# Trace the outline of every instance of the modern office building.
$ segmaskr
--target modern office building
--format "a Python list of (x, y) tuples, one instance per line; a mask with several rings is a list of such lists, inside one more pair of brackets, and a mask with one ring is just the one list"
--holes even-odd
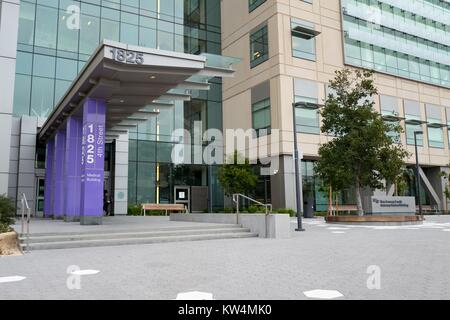
[[(449, 156), (450, 88), (450, 2), (437, 0), (277, 0), (222, 1), (222, 50), (224, 55), (240, 57), (242, 61), (236, 68), (236, 77), (225, 80), (223, 86), (223, 127), (266, 129), (279, 129), (280, 171), (270, 178), (271, 189), (269, 201), (276, 207), (295, 207), (295, 188), (292, 163), (293, 145), (293, 125), (292, 102), (300, 102), (295, 111), (296, 129), (304, 159), (302, 163), (304, 199), (320, 211), (326, 211), (328, 206), (327, 193), (320, 192), (320, 184), (314, 177), (313, 161), (318, 159), (318, 147), (330, 140), (329, 136), (320, 133), (320, 117), (318, 108), (330, 92), (327, 86), (335, 71), (346, 66), (376, 70), (376, 84), (380, 94), (375, 100), (377, 110), (386, 116), (387, 121), (400, 121), (406, 131), (398, 139), (414, 155), (414, 131), (421, 130), (425, 133), (420, 141), (419, 160), (421, 165), (423, 182), (422, 202), (444, 210), (447, 206), (444, 195), (445, 184), (438, 172), (445, 170), (450, 161)], [(342, 195), (340, 203), (355, 204), (350, 190)], [(406, 195), (414, 195), (414, 173), (405, 178), (410, 180)], [(411, 167), (415, 162), (414, 156), (407, 160)], [(388, 186), (389, 192), (394, 190)]]
[[(279, 208), (296, 208), (292, 158), (293, 148), (292, 103), (301, 102), (295, 110), (296, 125), (300, 146), (303, 153), (302, 169), (304, 199), (319, 211), (327, 210), (327, 195), (320, 191), (320, 183), (314, 176), (313, 163), (317, 159), (319, 146), (331, 138), (320, 133), (320, 118), (318, 109), (329, 92), (327, 85), (336, 70), (348, 66), (375, 70), (380, 95), (375, 99), (377, 109), (390, 121), (400, 121), (406, 132), (397, 138), (413, 153), (414, 131), (423, 130), (419, 151), (423, 187), (423, 202), (441, 209), (448, 207), (444, 197), (445, 183), (439, 174), (450, 162), (448, 125), (450, 118), (450, 3), (441, 0), (108, 0), (73, 1), (69, 0), (2, 0), (0, 7), (0, 96), (0, 126), (2, 154), (0, 158), (0, 193), (6, 193), (17, 201), (24, 192), (36, 213), (43, 213), (46, 170), (46, 144), (37, 138), (47, 120), (55, 111), (100, 43), (105, 39), (136, 46), (189, 54), (206, 53), (239, 58), (234, 78), (209, 80), (209, 90), (191, 90), (189, 101), (176, 101), (173, 107), (161, 109), (147, 121), (108, 141), (105, 147), (105, 187), (112, 196), (115, 214), (126, 214), (128, 205), (144, 203), (170, 203), (175, 201), (175, 188), (189, 187), (192, 211), (215, 210), (229, 205), (217, 180), (217, 167), (204, 164), (175, 165), (171, 160), (173, 141), (171, 134), (176, 128), (195, 133), (197, 120), (202, 122), (202, 129), (250, 129), (262, 130), (257, 139), (264, 141), (274, 128), (280, 131), (273, 154), (279, 159), (279, 168), (272, 175), (262, 177), (254, 196)], [(354, 200), (351, 189), (342, 195), (341, 203), (351, 204)], [(405, 194), (415, 195), (413, 174)], [(193, 139), (189, 143), (194, 151), (205, 142)], [(412, 166), (416, 160), (412, 156), (407, 163)]]

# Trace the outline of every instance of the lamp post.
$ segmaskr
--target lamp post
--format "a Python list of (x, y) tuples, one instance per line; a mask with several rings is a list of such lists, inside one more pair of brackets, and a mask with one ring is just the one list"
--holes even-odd
[(423, 131), (414, 131), (415, 152), (416, 156), (416, 190), (418, 197), (419, 210), (419, 214), (422, 215), (422, 205), (421, 201), (420, 184), (421, 181), (420, 176), (420, 169), (418, 156), (418, 152), (417, 135), (423, 135)]
[(297, 223), (298, 225), (296, 231), (301, 232), (306, 230), (302, 226), (302, 203), (303, 199), (300, 190), (300, 185), (299, 162), (299, 154), (297, 137), (296, 122), (296, 109), (297, 103), (294, 102), (292, 105), (293, 119), (293, 123), (294, 145), (294, 157), (295, 179), (296, 198), (297, 216)]

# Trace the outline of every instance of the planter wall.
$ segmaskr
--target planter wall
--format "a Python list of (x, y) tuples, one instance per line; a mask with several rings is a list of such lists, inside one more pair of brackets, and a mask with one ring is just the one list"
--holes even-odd
[[(272, 214), (266, 217), (266, 214), (239, 214), (239, 222), (243, 227), (248, 228), (253, 232), (258, 234), (261, 237), (266, 237), (266, 232), (268, 238), (290, 238), (290, 216), (286, 214)], [(170, 214), (170, 221), (178, 221), (197, 222), (227, 224), (236, 224), (236, 214)], [(267, 220), (267, 232), (266, 229), (266, 218)]]

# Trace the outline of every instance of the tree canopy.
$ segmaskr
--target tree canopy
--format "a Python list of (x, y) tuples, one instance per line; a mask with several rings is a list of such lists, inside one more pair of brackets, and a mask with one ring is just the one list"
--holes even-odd
[(255, 188), (259, 177), (255, 174), (251, 164), (250, 164), (248, 159), (243, 157), (238, 151), (235, 151), (233, 155), (229, 156), (225, 164), (220, 167), (218, 177), (220, 183), (224, 190), (226, 195), (231, 196), (237, 193), (246, 194), (251, 191)]
[(336, 71), (336, 76), (330, 83), (331, 92), (327, 97), (324, 108), (320, 111), (323, 119), (321, 131), (336, 138), (320, 147), (319, 152), (320, 160), (316, 162), (315, 168), (319, 177), (336, 191), (346, 189), (352, 186), (355, 188), (359, 215), (363, 215), (361, 188), (368, 187), (375, 189), (380, 189), (384, 187), (383, 180), (394, 182), (401, 172), (408, 153), (401, 144), (395, 143), (393, 136), (399, 135), (404, 129), (396, 122), (389, 122), (384, 120), (379, 112), (374, 109), (375, 103), (373, 97), (379, 93), (374, 84), (372, 71), (366, 71), (345, 69)]

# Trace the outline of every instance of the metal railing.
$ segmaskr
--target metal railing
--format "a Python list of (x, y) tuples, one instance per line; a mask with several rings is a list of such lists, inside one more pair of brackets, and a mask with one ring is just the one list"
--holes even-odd
[[(29, 230), (31, 211), (28, 202), (26, 198), (26, 196), (23, 192), (21, 199), (21, 237), (23, 238), (25, 234), (25, 223), (26, 225), (26, 250), (28, 253), (29, 249)], [(25, 210), (26, 212), (26, 217), (25, 214)]]
[(239, 218), (240, 212), (239, 207), (240, 209), (240, 203), (239, 199), (241, 198), (246, 199), (249, 201), (264, 207), (265, 209), (265, 232), (266, 232), (265, 236), (267, 237), (268, 235), (268, 231), (267, 229), (268, 225), (267, 220), (268, 216), (272, 213), (272, 204), (265, 204), (258, 201), (242, 194), (233, 194), (232, 197), (233, 202), (236, 204), (236, 224), (239, 224)]

